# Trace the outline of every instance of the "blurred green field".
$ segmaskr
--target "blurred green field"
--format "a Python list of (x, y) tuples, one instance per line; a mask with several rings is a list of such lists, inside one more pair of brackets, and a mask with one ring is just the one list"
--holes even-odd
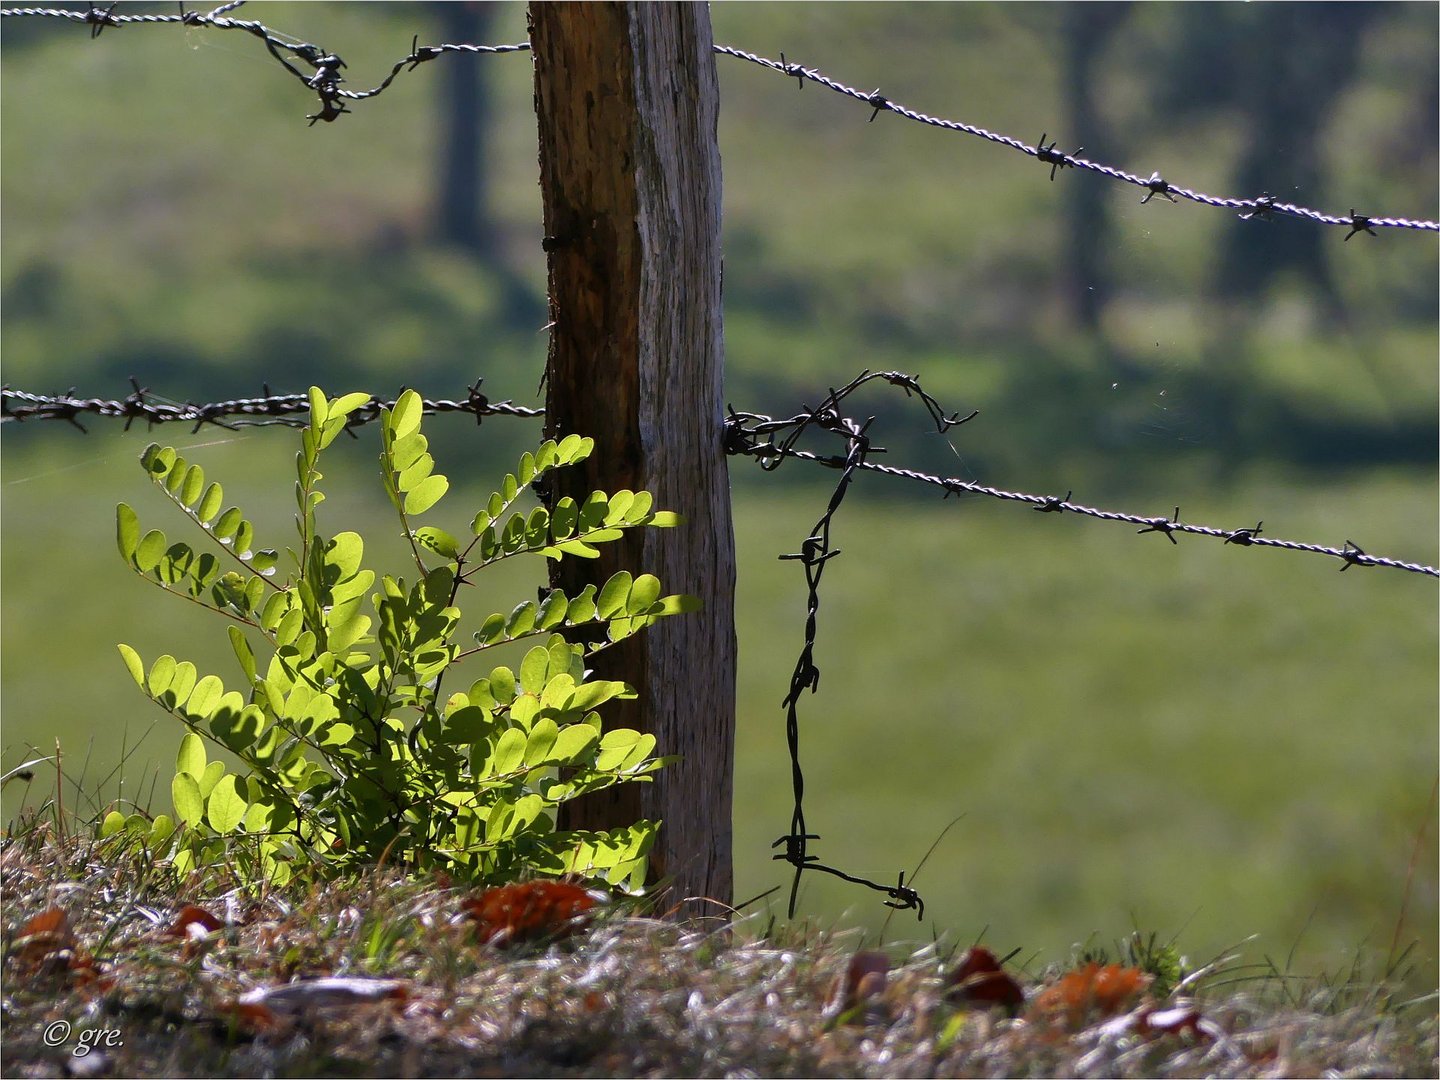
[[(1336, 568), (1325, 559), (1153, 536), (983, 500), (936, 501), (867, 476), (842, 508), (820, 613), (821, 694), (801, 702), (808, 817), (824, 861), (883, 880), (913, 868), (951, 820), (963, 814), (919, 876), (928, 922), (892, 919), (891, 937), (945, 931), (1056, 960), (1076, 941), (1155, 929), (1199, 961), (1254, 933), (1247, 955), (1335, 971), (1361, 950), (1388, 950), (1417, 833), (1425, 826), (1405, 931), (1418, 940), (1419, 984), (1436, 986), (1437, 858), (1430, 792), (1436, 776), (1437, 598), (1432, 582), (1406, 574)], [(867, 367), (915, 371), (948, 409), (983, 411), (947, 445), (894, 403), (873, 399), (891, 462), (1130, 510), (1237, 528), (1263, 518), (1267, 534), (1436, 562), (1437, 265), (1433, 238), (1389, 231), (1349, 243), (1327, 231), (1317, 264), (1329, 294), (1298, 270), (1241, 299), (1221, 293), (1213, 276), (1224, 240), (1249, 227), (1280, 248), (1300, 222), (1260, 224), (1106, 185), (1108, 303), (1098, 330), (1080, 333), (1065, 310), (1064, 190), (1100, 179), (1048, 171), (1009, 150), (901, 122), (722, 57), (727, 396), (737, 407), (786, 413)], [(432, 63), (333, 125), (304, 126), (313, 102), (245, 35), (161, 28), (87, 32), (7, 18), (0, 78), (1, 360), (10, 386), (121, 396), (132, 374), (162, 393), (212, 398), (260, 388), (394, 391), (401, 382), (444, 397), (483, 374), (490, 394), (533, 401), (545, 350), (544, 268), (529, 61), (486, 58), (496, 120), (486, 129), (495, 251), (482, 262), (428, 237), (441, 85)], [(113, 548), (113, 503), (124, 498), (157, 527), (177, 526), (134, 462), (149, 438), (95, 422), (90, 434), (5, 425), (0, 463), (0, 715), (5, 769), (58, 738), (85, 793), (162, 808), (176, 732), (135, 693), (113, 649), (119, 639), (229, 673), (233, 661), (219, 625), (128, 576)], [(713, 7), (716, 40), (807, 64), (920, 109), (1033, 140), (1043, 131), (1097, 158), (1230, 195), (1256, 112), (1170, 78), (1191, 47), (1185, 5), (1139, 5), (1098, 59), (1094, 90), (1107, 138), (1066, 130), (1060, 5), (722, 4)], [(803, 634), (803, 576), (787, 561), (823, 507), (827, 489), (789, 467), (767, 478), (735, 462), (741, 661), (736, 837), (739, 897), (789, 882), (768, 847), (790, 820), (781, 704)], [(1316, 174), (1279, 193), (1328, 210), (1435, 216), (1437, 26), (1424, 5), (1378, 5), (1315, 138)], [(421, 5), (251, 3), (244, 13), (341, 51), (356, 87), (434, 30)], [(166, 431), (281, 543), (290, 532), (291, 438), (275, 431)], [(535, 428), (455, 419), (433, 423), (440, 468), (477, 484), (512, 461)], [(328, 523), (374, 530), (373, 551), (399, 541), (368, 476), (373, 444), (337, 442)], [(886, 913), (871, 893), (807, 878), (804, 915), (877, 930)], [(1254, 26), (1266, 5), (1206, 8), (1220, 40), (1275, 54), (1291, 42)], [(50, 793), (44, 777), (3, 791), (3, 816)], [(522, 6), (504, 4), (490, 40), (524, 37)], [(495, 607), (509, 607), (531, 584), (497, 582)], [(1297, 149), (1280, 142), (1266, 164), (1280, 172)]]
[[(825, 837), (815, 851), (841, 868), (885, 880), (914, 867), (949, 821), (963, 814), (918, 878), (929, 907), (924, 928), (897, 918), (890, 935), (923, 936), (935, 928), (1054, 958), (1093, 932), (1108, 942), (1134, 927), (1174, 934), (1197, 960), (1256, 933), (1251, 955), (1297, 953), (1297, 963), (1334, 966), (1361, 948), (1387, 950), (1434, 775), (1436, 590), (1423, 578), (1383, 571), (1337, 573), (1330, 560), (1188, 540), (1177, 547), (1115, 527), (985, 501), (898, 503), (875, 477), (860, 479), (836, 521), (841, 556), (825, 576), (818, 649), (822, 691), (801, 701), (809, 825)], [(134, 462), (146, 439), (107, 431), (40, 454), (8, 451), (2, 464), (5, 767), (60, 739), (68, 769), (92, 798), (124, 797), (164, 811), (175, 726), (134, 691), (113, 648), (122, 639), (150, 658), (165, 650), (230, 678), (235, 666), (220, 623), (133, 578), (113, 549), (113, 501), (131, 501), (149, 528), (181, 526)], [(736, 799), (737, 896), (750, 896), (787, 880), (768, 845), (788, 827), (789, 784), (781, 703), (803, 635), (804, 577), (776, 555), (795, 549), (822, 508), (826, 492), (812, 485), (784, 490), (743, 489), (737, 496), (741, 678)], [(1434, 562), (1435, 474), (1392, 471), (1329, 483), (1256, 476), (1225, 490), (1177, 490), (1189, 519), (1234, 526), (1263, 517), (1274, 536), (1332, 540), (1361, 525), (1372, 549)], [(179, 441), (277, 543), (289, 534), (289, 437), (278, 432), (206, 433)], [(332, 459), (333, 496), (324, 507), (326, 526), (367, 529), (376, 558), (402, 568), (399, 537), (371, 477), (374, 447), (362, 440)], [(874, 896), (815, 876), (805, 880), (804, 915), (877, 929), (885, 913)], [(1423, 843), (1406, 932), (1419, 940), (1423, 971), (1434, 972), (1436, 911), (1434, 830)], [(526, 572), (483, 584), (467, 615), (513, 606), (538, 581)], [(144, 735), (117, 788), (108, 771)], [(448, 501), (457, 525), (473, 499), (459, 492)], [(28, 796), (48, 797), (53, 779), (43, 768)], [(26, 791), (13, 783), (4, 794), (7, 818)]]

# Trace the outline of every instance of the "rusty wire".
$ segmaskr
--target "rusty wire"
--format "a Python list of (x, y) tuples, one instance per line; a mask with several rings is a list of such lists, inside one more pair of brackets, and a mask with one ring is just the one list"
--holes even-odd
[[(1043, 133), (1037, 145), (969, 123), (937, 117), (909, 108), (881, 94), (879, 88), (868, 93), (782, 56), (778, 61), (736, 47), (716, 45), (714, 51), (796, 80), (801, 87), (808, 81), (869, 107), (872, 122), (884, 111), (923, 125), (970, 135), (1024, 153), (1049, 166), (1051, 180), (1065, 167), (1091, 172), (1144, 190), (1143, 204), (1159, 196), (1173, 202), (1178, 198), (1209, 206), (1237, 211), (1243, 220), (1268, 220), (1280, 215), (1347, 229), (1345, 241), (1362, 232), (1374, 236), (1377, 228), (1440, 232), (1440, 221), (1361, 213), (1353, 208), (1345, 215), (1327, 213), (1264, 194), (1247, 198), (1214, 196), (1165, 180), (1158, 171), (1145, 176), (1079, 156), (1080, 150), (1065, 154)], [(529, 42), (498, 45), (453, 44), (423, 45), (414, 37), (410, 53), (394, 62), (390, 72), (370, 90), (348, 90), (341, 72), (347, 66), (337, 53), (275, 30), (258, 21), (229, 17), (245, 0), (232, 0), (206, 13), (186, 9), (182, 0), (177, 14), (116, 14), (115, 8), (92, 5), (86, 10), (27, 7), (0, 8), (0, 17), (54, 17), (91, 26), (92, 38), (108, 27), (142, 24), (169, 24), (245, 31), (262, 40), (274, 60), (319, 97), (320, 110), (305, 117), (312, 123), (331, 122), (351, 111), (345, 104), (374, 98), (388, 89), (400, 74), (445, 54), (512, 54), (530, 50)], [(291, 61), (294, 57), (313, 69), (307, 73)]]

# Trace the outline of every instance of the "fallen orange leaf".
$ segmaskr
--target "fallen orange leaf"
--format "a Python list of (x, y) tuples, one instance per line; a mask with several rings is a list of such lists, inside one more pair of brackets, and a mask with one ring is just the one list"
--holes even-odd
[(1092, 962), (1065, 975), (1056, 983), (1040, 992), (1034, 1002), (1035, 1010), (1073, 1025), (1081, 1025), (1094, 1015), (1105, 1017), (1113, 1016), (1125, 1010), (1135, 998), (1149, 986), (1151, 977), (1138, 969), (1119, 965), (1102, 965)]
[(59, 908), (50, 908), (31, 918), (17, 932), (13, 941), (11, 953), (21, 967), (33, 967), (48, 959), (55, 954), (74, 947), (75, 938), (65, 911)]
[(461, 907), (477, 924), (481, 942), (499, 945), (544, 938), (554, 939), (567, 936), (584, 925), (588, 913), (597, 903), (597, 894), (568, 883), (549, 881), (533, 881), (491, 888), (477, 897), (461, 901)]

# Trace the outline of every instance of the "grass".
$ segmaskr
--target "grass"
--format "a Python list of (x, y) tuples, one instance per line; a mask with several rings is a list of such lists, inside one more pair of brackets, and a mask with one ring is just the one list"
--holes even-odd
[[(1257, 949), (1313, 970), (1390, 947), (1418, 837), (1420, 857), (1401, 943), (1414, 941), (1415, 985), (1435, 987), (1435, 832), (1423, 830), (1434, 775), (1436, 604), (1433, 589), (1406, 574), (1336, 570), (1324, 559), (1186, 540), (1177, 547), (1115, 527), (985, 502), (893, 502), (893, 487), (862, 478), (836, 520), (838, 558), (826, 575), (817, 640), (822, 692), (800, 702), (808, 815), (825, 861), (884, 881), (913, 868), (950, 820), (962, 815), (921, 875), (928, 931), (987, 936), (997, 949), (1056, 956), (1093, 933), (1112, 940), (1141, 925), (1183, 935), (1197, 955), (1258, 932)], [(64, 746), (68, 806), (97, 812), (114, 799), (168, 812), (168, 771), (179, 733), (133, 689), (113, 649), (123, 639), (149, 657), (171, 651), (227, 678), (235, 672), (224, 634), (204, 613), (160, 596), (126, 573), (113, 549), (113, 502), (124, 497), (150, 527), (177, 524), (134, 462), (144, 438), (109, 431), (32, 458), (9, 452), (3, 464), (4, 768)], [(826, 493), (806, 486), (738, 491), (740, 683), (736, 786), (737, 897), (789, 882), (769, 847), (789, 820), (789, 777), (780, 703), (802, 641), (804, 578), (776, 555), (793, 550), (820, 512)], [(1191, 520), (1232, 526), (1264, 518), (1271, 534), (1335, 542), (1351, 535), (1370, 549), (1433, 562), (1433, 476), (1394, 470), (1323, 482), (1260, 473), (1219, 490), (1178, 477), (1169, 492)], [(261, 534), (284, 544), (294, 509), (273, 478), (287, 474), (290, 440), (263, 433), (178, 439), (254, 518)], [(373, 446), (337, 442), (324, 522), (366, 531), (379, 566), (402, 564), (389, 512), (370, 499)], [(801, 913), (878, 932), (885, 911), (869, 893), (807, 876)], [(471, 615), (510, 607), (535, 586), (523, 570), (466, 604)], [(45, 771), (28, 791), (13, 781), (3, 792), (6, 817), (52, 792)], [(457, 491), (448, 502), (458, 516), (476, 499)], [(34, 569), (43, 550), (64, 576)], [(1043, 491), (1064, 478), (1017, 477)], [(1158, 499), (1113, 501), (1146, 512)]]
[[(1435, 1075), (1436, 1033), (1433, 999), (1407, 1003), (1382, 982), (1346, 977), (1326, 983), (1246, 971), (1227, 956), (1151, 1006), (1193, 1008), (1204, 1017), (1208, 1034), (1135, 1034), (1130, 1006), (1098, 1007), (1076, 1023), (1047, 1018), (1036, 998), (1070, 963), (1019, 973), (1030, 998), (1017, 1019), (963, 1008), (945, 993), (958, 951), (953, 941), (896, 944), (885, 951), (891, 968), (882, 986), (846, 997), (836, 988), (861, 943), (856, 937), (803, 926), (766, 930), (754, 918), (675, 924), (619, 908), (602, 913), (593, 927), (566, 941), (505, 949), (478, 944), (473, 928), (459, 915), (463, 892), (443, 882), (404, 880), (382, 871), (304, 891), (249, 891), (222, 877), (174, 883), (141, 856), (78, 836), (65, 839), (32, 818), (0, 840), (6, 895), (6, 1075), (252, 1075), (841, 1076), (970, 1075), (1150, 1076)], [(268, 1012), (237, 1007), (245, 992), (331, 975), (390, 980), (380, 1000)], [(209, 935), (182, 940), (168, 934), (183, 903), (202, 906), (225, 924)], [(18, 933), (29, 919), (58, 907), (68, 914), (68, 932), (39, 943)], [(95, 1047), (84, 1063), (72, 1056), (82, 1037)]]

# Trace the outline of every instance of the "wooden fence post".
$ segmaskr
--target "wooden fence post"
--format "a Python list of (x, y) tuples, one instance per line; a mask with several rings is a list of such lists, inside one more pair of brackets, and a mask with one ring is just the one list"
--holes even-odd
[(596, 658), (600, 675), (632, 683), (640, 698), (611, 713), (609, 722), (655, 733), (659, 752), (683, 758), (657, 774), (653, 784), (629, 785), (593, 796), (567, 817), (566, 826), (598, 829), (649, 817), (665, 822), (651, 860), (654, 876), (669, 880), (673, 896), (731, 901), (731, 805), (736, 647), (733, 616), (734, 552), (727, 467), (722, 444), (721, 187), (717, 132), (718, 98), (708, 7), (689, 3), (535, 3), (529, 6), (552, 325), (548, 360), (547, 430), (553, 437), (575, 432), (595, 438), (596, 452), (582, 469), (564, 471), (553, 494), (581, 498), (594, 488), (651, 490), (659, 508), (680, 511), (687, 521), (681, 528), (632, 532), (594, 561), (569, 559), (552, 570), (553, 583), (572, 591), (621, 569), (657, 574), (666, 590), (700, 596), (703, 611), (669, 619)]

